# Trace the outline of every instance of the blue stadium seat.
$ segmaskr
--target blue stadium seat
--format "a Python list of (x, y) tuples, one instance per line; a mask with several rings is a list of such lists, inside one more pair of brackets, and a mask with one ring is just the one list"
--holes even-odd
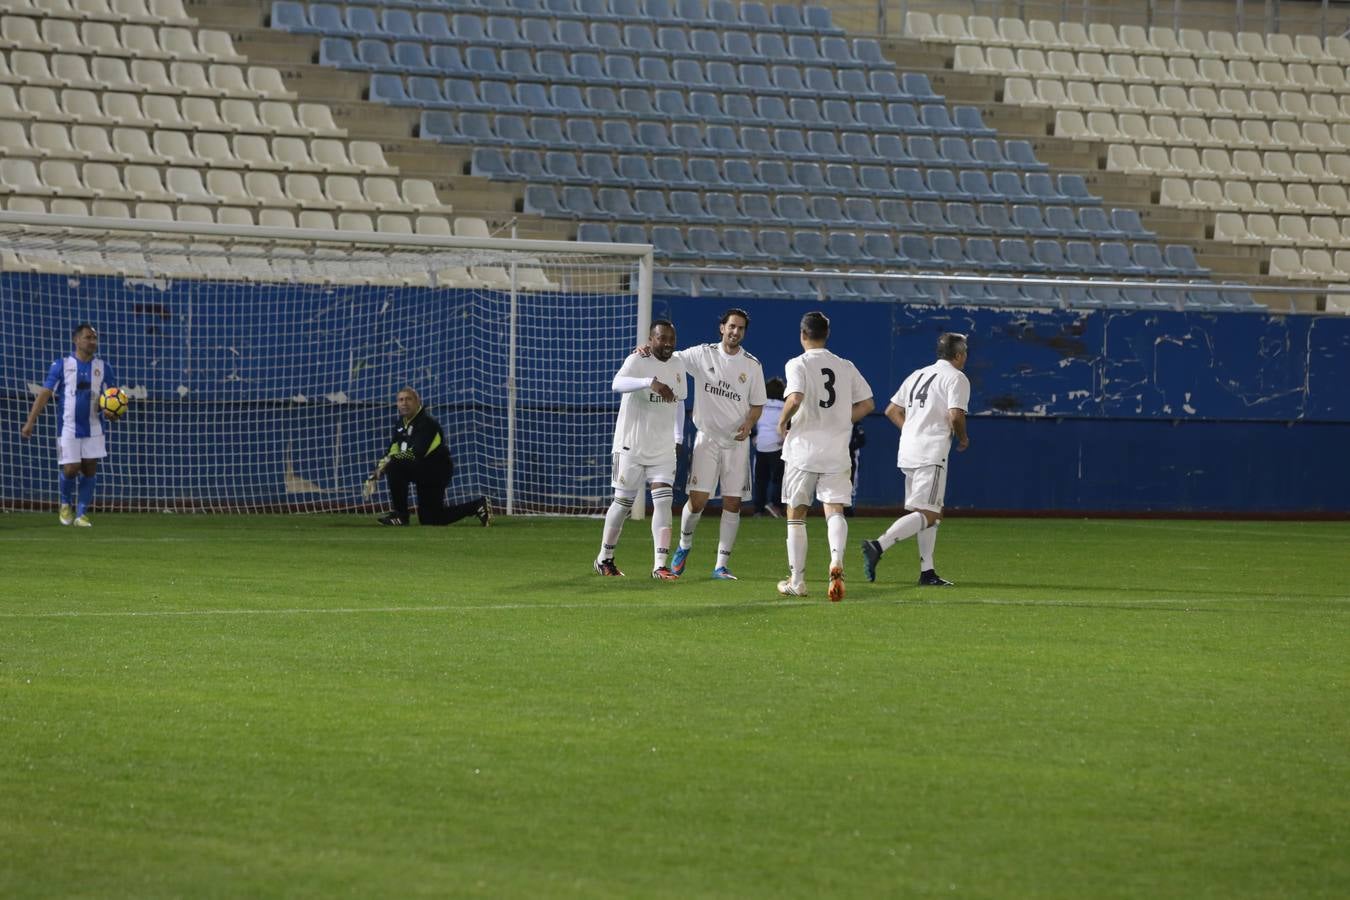
[(985, 305), (991, 301), (991, 296), (987, 292), (984, 284), (976, 282), (951, 282), (947, 286), (949, 302), (959, 305)]
[(984, 170), (963, 170), (959, 176), (959, 184), (963, 192), (969, 197), (972, 202), (991, 203), (1004, 201), (1002, 195), (992, 187)]
[(414, 76), (408, 79), (408, 94), (410, 99), (419, 105), (426, 106), (444, 105), (454, 109), (486, 111), (489, 107), (479, 100), (474, 83), (467, 79), (448, 78), (443, 80), (428, 77)]
[(522, 43), (534, 48), (538, 52), (556, 52), (555, 48), (563, 47), (556, 38), (553, 23), (546, 18), (524, 18), (520, 25)]
[(855, 115), (863, 129), (879, 136), (883, 134), (894, 134), (903, 131), (901, 127), (896, 125), (889, 119), (887, 109), (882, 103), (874, 101), (860, 101), (855, 104)]
[(1035, 237), (1055, 237), (1059, 235), (1058, 230), (1044, 221), (1043, 215), (1040, 207), (1035, 204), (1017, 204), (1012, 207), (1012, 221), (1016, 229), (1021, 233)]
[(918, 164), (926, 167), (930, 167), (943, 165), (944, 161), (938, 151), (937, 143), (931, 135), (911, 135), (908, 139), (907, 146), (910, 157)]
[(489, 16), (486, 22), (487, 41), (500, 47), (507, 47), (521, 45), (523, 41), (519, 31), (518, 19), (513, 17), (499, 16)]
[(774, 65), (770, 70), (771, 82), (779, 92), (801, 96), (808, 96), (814, 93), (806, 85), (803, 80), (801, 70), (795, 65)]
[(459, 47), (454, 45), (437, 44), (431, 46), (428, 56), (429, 64), (442, 75), (459, 75), (467, 72)]
[[(731, 186), (742, 192), (755, 192), (767, 190), (768, 186), (764, 183), (749, 161), (737, 159), (725, 161), (723, 166), (726, 182)], [(785, 169), (781, 176), (786, 181)]]
[(774, 33), (760, 33), (755, 36), (755, 43), (758, 56), (770, 62), (787, 62), (795, 58), (788, 50), (783, 35)]
[(687, 240), (690, 247), (705, 259), (715, 261), (728, 261), (736, 259), (736, 254), (724, 247), (719, 234), (715, 229), (702, 226), (695, 226), (688, 229)]
[(674, 123), (670, 129), (670, 136), (672, 143), (676, 148), (684, 153), (703, 154), (709, 151), (704, 135), (698, 126), (690, 123)]
[(842, 134), (840, 141), (840, 150), (846, 160), (851, 162), (860, 163), (874, 162), (882, 158), (873, 143), (871, 136), (865, 132), (847, 131)]
[(1069, 240), (1064, 243), (1065, 257), (1074, 267), (1091, 275), (1104, 275), (1113, 273), (1113, 267), (1100, 259), (1092, 243), (1080, 240)]
[(866, 72), (862, 69), (841, 69), (837, 71), (836, 81), (838, 88), (838, 96), (852, 100), (878, 100), (881, 96), (874, 93), (868, 80)]
[(1007, 207), (1001, 201), (993, 203), (980, 203), (977, 207), (977, 215), (980, 222), (991, 230), (994, 234), (1005, 235), (1016, 234), (1020, 231), (1012, 221)]
[(617, 148), (602, 139), (595, 127), (595, 121), (590, 119), (567, 119), (566, 136), (564, 136), (564, 125), (553, 116), (534, 116), (528, 128), (537, 140), (542, 140), (547, 146), (558, 147), (568, 144), (582, 150), (593, 150)]
[(1059, 308), (1063, 306), (1063, 300), (1055, 287), (1048, 285), (1019, 285), (1018, 290), (1022, 297), (1025, 305), (1047, 308)]
[(1044, 208), (1044, 222), (1057, 236), (1065, 238), (1093, 238), (1099, 240), (1112, 236), (1110, 235), (1094, 234), (1080, 224), (1075, 216), (1074, 211), (1071, 207), (1059, 205), (1051, 205)]
[(402, 76), (390, 74), (374, 74), (371, 79), (368, 97), (372, 102), (381, 102), (392, 105), (420, 105), (408, 95)]
[(968, 235), (992, 234), (992, 229), (978, 219), (975, 207), (972, 203), (956, 201), (947, 204), (946, 213), (946, 218), (956, 233)]
[(882, 199), (878, 205), (878, 211), (882, 218), (898, 231), (922, 231), (922, 227), (913, 219), (909, 204), (902, 200), (890, 199)]
[(346, 6), (345, 18), (347, 33), (357, 36), (384, 37), (386, 34), (381, 24), (378, 12), (374, 8), (359, 6)]
[[(607, 120), (602, 123), (602, 142), (619, 153), (644, 147), (634, 134), (630, 123), (622, 120)], [(575, 141), (577, 137), (576, 133), (589, 126), (590, 131), (594, 132), (594, 122), (589, 119), (568, 118), (567, 123), (567, 132)], [(657, 123), (653, 123), (657, 127), (662, 127)]]
[(830, 185), (825, 181), (823, 172), (818, 164), (813, 162), (796, 162), (792, 164), (791, 178), (801, 189), (811, 192), (830, 192)]
[(685, 222), (709, 223), (717, 221), (715, 217), (705, 209), (702, 199), (697, 191), (685, 190), (672, 190), (670, 194), (670, 207), (673, 214)]
[(1160, 278), (1171, 277), (1176, 277), (1182, 274), (1166, 261), (1158, 245), (1151, 243), (1135, 243), (1132, 248), (1131, 256), (1136, 264), (1143, 267), (1147, 275)]
[(439, 43), (455, 43), (457, 39), (449, 27), (446, 17), (440, 13), (427, 11), (417, 13), (416, 22), (417, 32), (424, 41)]
[(722, 171), (722, 166), (730, 163), (732, 160), (720, 161), (716, 158), (692, 157), (687, 162), (688, 175), (691, 181), (698, 186), (704, 188), (726, 188), (730, 186)]
[(626, 224), (619, 224), (614, 229), (614, 241), (619, 243), (642, 244), (651, 243), (646, 227), (642, 225)]
[(921, 235), (906, 234), (901, 236), (899, 246), (901, 255), (906, 257), (906, 264), (921, 268), (934, 268), (941, 267), (941, 262), (933, 253), (932, 248), (927, 238)]
[(1002, 197), (1003, 201), (1010, 204), (1032, 202), (1036, 201), (1023, 185), (1022, 179), (1017, 172), (1008, 170), (992, 172), (991, 182), (993, 190)]
[(900, 196), (903, 192), (896, 188), (892, 180), (891, 172), (888, 167), (872, 165), (859, 166), (858, 173), (859, 185), (869, 194), (875, 197), (889, 197)]
[(901, 84), (903, 93), (921, 102), (940, 102), (943, 98), (935, 92), (927, 75), (922, 73), (907, 72), (902, 75)]
[(839, 68), (864, 68), (865, 64), (854, 56), (852, 48), (846, 39), (836, 36), (825, 36), (820, 39), (820, 48), (821, 56), (833, 66)]
[(1048, 163), (1042, 162), (1035, 156), (1034, 149), (1029, 141), (1016, 139), (1005, 141), (1005, 152), (1010, 163), (1016, 167), (1028, 171), (1046, 171), (1049, 167)]
[(739, 205), (746, 218), (761, 225), (766, 224), (780, 225), (783, 221), (774, 209), (768, 195), (764, 193), (753, 193), (745, 192), (740, 195)]
[[(602, 110), (603, 115), (625, 115), (636, 119), (691, 120), (686, 109), (679, 117), (666, 114), (656, 106), (654, 93), (645, 88), (624, 87), (617, 92), (617, 102), (620, 113), (611, 109)], [(683, 106), (683, 93), (665, 89), (657, 89), (656, 93), (661, 94), (669, 104), (671, 96), (679, 96), (679, 103)], [(596, 90), (613, 91), (606, 86), (595, 86)]]
[(1170, 244), (1165, 247), (1164, 254), (1166, 263), (1174, 270), (1184, 276), (1195, 278), (1207, 278), (1213, 273), (1210, 269), (1199, 264), (1190, 246), (1181, 244)]
[(628, 221), (639, 220), (643, 218), (639, 212), (633, 207), (628, 191), (622, 188), (607, 187), (600, 189), (597, 193), (597, 205), (607, 215), (615, 219)]
[(657, 252), (666, 258), (678, 260), (694, 260), (699, 255), (688, 246), (683, 235), (678, 227), (666, 225), (659, 225), (651, 228), (651, 241)]
[(829, 235), (827, 247), (829, 254), (833, 257), (851, 264), (864, 261), (866, 257), (862, 246), (857, 236), (850, 232), (833, 232)]
[(541, 80), (541, 75), (536, 67), (533, 54), (527, 50), (516, 48), (502, 50), (501, 66), (510, 78), (517, 80)]
[(543, 144), (537, 141), (531, 136), (526, 120), (520, 116), (508, 114), (501, 114), (496, 117), (493, 130), (492, 140), (509, 146), (526, 147), (536, 149), (545, 148)]
[(584, 103), (591, 113), (602, 118), (621, 118), (627, 115), (627, 111), (619, 101), (618, 94), (612, 87), (600, 85), (593, 85), (585, 88), (584, 95)]
[[(710, 91), (691, 91), (688, 96), (687, 114), (695, 120), (710, 124), (726, 124), (738, 121), (736, 117), (730, 116), (723, 111), (719, 95)], [(678, 106), (672, 101), (671, 108), (678, 110)]]
[(895, 72), (888, 69), (874, 69), (869, 74), (869, 80), (872, 92), (887, 100), (910, 96), (903, 89)]
[(915, 107), (912, 103), (904, 101), (888, 103), (886, 107), (886, 115), (889, 128), (911, 135), (920, 134), (931, 134), (932, 129), (920, 120)]
[[(1068, 199), (1069, 203), (1080, 206), (1093, 205), (1102, 205), (1102, 199), (1091, 194), (1082, 175), (1071, 173), (1061, 173), (1058, 180), (1059, 184), (1058, 192)], [(1034, 176), (1028, 176), (1029, 181)]]
[(1063, 244), (1057, 240), (1045, 239), (1038, 239), (1033, 242), (1032, 251), (1033, 258), (1048, 271), (1056, 273), (1077, 274), (1085, 274), (1079, 267), (1071, 262), (1065, 254)]
[[(459, 69), (453, 72), (447, 71), (438, 64), (433, 64), (428, 58), (423, 45), (416, 42), (405, 41), (394, 44), (393, 49), (393, 57), (395, 65), (401, 70), (410, 74), (434, 75), (459, 74), (465, 71), (461, 60)], [(458, 49), (450, 46), (445, 49)], [(458, 62), (458, 53), (455, 58)]]
[(656, 46), (663, 54), (673, 57), (689, 56), (693, 55), (693, 50), (690, 44), (689, 32), (683, 28), (678, 28), (668, 26), (658, 28), (656, 36)]
[(563, 207), (575, 219), (609, 219), (609, 213), (595, 205), (595, 194), (591, 193), (591, 189), (576, 185), (571, 185), (563, 189)]
[(818, 66), (812, 66), (805, 69), (803, 76), (803, 80), (806, 90), (819, 98), (828, 99), (845, 99), (853, 96), (840, 88), (831, 69)]
[(977, 265), (967, 256), (962, 242), (960, 238), (948, 235), (940, 235), (932, 239), (933, 254), (944, 268), (955, 269), (971, 269)]
[(987, 237), (971, 237), (966, 240), (965, 251), (972, 264), (973, 268), (990, 272), (1005, 273), (1011, 271), (1012, 266), (1000, 257), (996, 246), (993, 240)]
[(876, 205), (870, 197), (847, 197), (844, 202), (844, 214), (853, 224), (870, 229), (884, 228), (887, 224), (877, 211)]
[[(1062, 216), (1065, 220), (1063, 233), (1089, 237), (1098, 240), (1111, 240), (1120, 238), (1124, 235), (1109, 222), (1102, 207), (1078, 207), (1076, 218), (1073, 207), (1053, 206), (1047, 208), (1047, 218), (1054, 209), (1054, 221), (1058, 224)], [(1073, 220), (1074, 228), (1068, 228), (1068, 220)], [(1067, 209), (1067, 216), (1059, 211)]]
[[(536, 54), (535, 64), (541, 78), (551, 83), (563, 83), (571, 81), (588, 81), (603, 77), (602, 65), (597, 55), (586, 53), (579, 53), (570, 58), (560, 51), (542, 50)], [(580, 60), (587, 69), (586, 73), (572, 71), (572, 65)]]
[(893, 182), (896, 189), (903, 195), (912, 200), (922, 199), (935, 200), (939, 199), (939, 195), (928, 186), (917, 168), (909, 167), (896, 167), (893, 174)]
[(783, 98), (778, 96), (759, 96), (756, 100), (756, 111), (759, 119), (769, 126), (780, 127), (798, 127), (798, 124), (789, 113)]
[(815, 99), (795, 96), (789, 99), (788, 107), (790, 117), (794, 123), (807, 128), (823, 126), (826, 122)]
[(675, 59), (671, 65), (672, 76), (682, 89), (686, 90), (711, 87), (705, 76), (701, 61), (694, 59)]
[[(722, 191), (711, 191), (704, 196), (705, 204), (709, 212), (721, 224), (740, 224), (745, 225), (754, 224), (753, 220), (738, 207), (735, 195)], [(729, 229), (723, 234), (724, 241), (728, 247), (732, 247), (730, 236), (733, 231), (741, 231), (745, 229)]]
[(478, 177), (497, 178), (509, 178), (514, 177), (514, 173), (501, 149), (493, 148), (475, 148), (471, 160), (471, 174)]
[(874, 138), (876, 150), (878, 157), (893, 164), (907, 164), (913, 161), (909, 154), (903, 138), (897, 134), (883, 134), (876, 134)]
[(970, 144), (962, 137), (947, 136), (941, 138), (939, 142), (939, 152), (946, 164), (958, 168), (988, 168), (984, 162), (975, 158), (972, 153)]
[(735, 129), (727, 125), (708, 125), (705, 134), (704, 141), (708, 149), (721, 158), (747, 157), (753, 155), (741, 146)]
[[(271, 28), (294, 33), (322, 33), (314, 28), (306, 14), (306, 7), (301, 3), (284, 0), (275, 0), (272, 5), (269, 23)], [(321, 5), (315, 4), (316, 9)]]
[[(643, 178), (644, 183), (651, 183), (668, 188), (694, 188), (699, 184), (690, 177), (681, 158), (676, 156), (663, 155), (655, 157), (651, 165), (650, 174)], [(621, 161), (630, 160), (629, 169), (640, 176), (646, 171), (648, 166), (645, 157), (625, 156)]]
[(775, 211), (784, 221), (795, 227), (819, 227), (822, 223), (811, 214), (802, 196), (791, 194), (780, 194), (774, 200)]
[(893, 66), (892, 62), (884, 58), (878, 41), (871, 38), (855, 38), (853, 42), (853, 56), (868, 69), (889, 68)]
[(671, 221), (679, 219), (670, 208), (668, 198), (663, 190), (639, 189), (634, 192), (634, 203), (638, 213), (649, 220), (664, 221)]
[(466, 136), (462, 135), (458, 127), (453, 113), (446, 111), (427, 110), (421, 114), (418, 129), (419, 136), (449, 142), (462, 141), (466, 140)]
[(1018, 167), (1006, 157), (998, 140), (990, 138), (976, 138), (970, 142), (970, 150), (973, 157), (981, 167), (991, 170)]
[(1015, 271), (1040, 274), (1047, 272), (1048, 266), (1034, 258), (1026, 242), (1019, 238), (1004, 238), (999, 240), (999, 256)]
[(952, 108), (953, 124), (968, 137), (976, 137), (991, 138), (998, 134), (996, 130), (984, 124), (981, 113), (977, 107), (966, 105), (958, 105)]
[(1130, 248), (1115, 240), (1104, 240), (1098, 250), (1103, 262), (1113, 274), (1123, 278), (1137, 278), (1148, 273), (1146, 269), (1130, 258)]
[(397, 8), (385, 8), (381, 15), (381, 27), (384, 33), (392, 37), (412, 40), (420, 38), (411, 10)]
[(648, 151), (664, 153), (677, 151), (679, 148), (672, 143), (665, 124), (661, 122), (639, 122), (637, 130), (637, 141), (641, 147)]
[(595, 184), (626, 185), (627, 181), (619, 173), (615, 168), (613, 158), (607, 153), (591, 153), (582, 154), (580, 170), (588, 181)]
[(550, 219), (570, 219), (571, 214), (570, 210), (565, 209), (558, 203), (558, 194), (552, 185), (525, 185), (525, 204), (520, 210), (528, 216), (544, 216)]
[[(634, 145), (631, 135), (631, 131), (627, 131), (629, 142), (626, 146), (617, 140), (611, 140), (608, 133), (603, 140), (597, 132), (595, 122), (590, 119), (571, 118), (566, 120), (565, 130), (567, 142), (583, 149), (591, 149), (612, 148), (622, 150), (625, 146), (630, 147)], [(628, 123), (624, 122), (608, 123), (618, 125), (628, 130)], [(555, 123), (559, 121), (552, 117), (538, 117)], [(615, 134), (616, 139), (622, 135)]]
[(359, 59), (354, 51), (350, 40), (344, 38), (326, 37), (321, 40), (318, 59), (319, 65), (339, 68), (369, 70), (376, 68), (375, 64)]
[(891, 235), (883, 232), (866, 232), (863, 237), (863, 250), (867, 258), (871, 261), (885, 265), (898, 265), (903, 261)]
[[(618, 162), (618, 169), (621, 177), (631, 186), (646, 188), (661, 186), (666, 183), (665, 179), (654, 174), (646, 156), (626, 154), (620, 156)], [(684, 168), (678, 159), (669, 158), (680, 168), (681, 176)]]
[(919, 200), (911, 203), (911, 210), (914, 220), (926, 231), (937, 233), (953, 233), (957, 230), (948, 222), (943, 211), (942, 204), (934, 200)]
[(749, 126), (741, 128), (741, 141), (746, 150), (753, 156), (760, 159), (778, 155), (778, 151), (774, 148), (768, 129), (756, 126)]
[(473, 77), (494, 79), (508, 77), (509, 73), (501, 67), (495, 50), (491, 47), (475, 46), (469, 46), (463, 52), (465, 65), (467, 70)]
[(811, 156), (823, 161), (835, 162), (848, 161), (852, 159), (851, 154), (845, 153), (839, 145), (834, 131), (812, 130), (806, 134), (806, 142)]
[(798, 185), (792, 180), (787, 163), (777, 160), (762, 160), (758, 166), (758, 181), (771, 190), (789, 192), (797, 189)]
[(853, 166), (842, 164), (831, 164), (826, 166), (825, 175), (826, 182), (831, 190), (841, 195), (865, 193), (858, 181), (856, 172)]
[(936, 103), (930, 103), (920, 106), (920, 120), (926, 128), (936, 134), (943, 135), (964, 134), (963, 130), (951, 120), (948, 108), (944, 104)]
[(477, 16), (460, 13), (451, 16), (451, 29), (453, 33), (453, 40), (465, 46), (485, 46), (491, 43), (489, 39), (482, 19)]
[(969, 195), (961, 188), (954, 172), (949, 169), (928, 168), (926, 178), (928, 186), (941, 200), (956, 200), (971, 199)]
[(549, 87), (549, 97), (551, 105), (562, 114), (572, 116), (591, 115), (592, 111), (587, 107), (580, 90), (576, 85), (562, 84)]
[(808, 157), (812, 154), (805, 142), (804, 133), (800, 128), (778, 128), (774, 130), (772, 143), (775, 150), (775, 155), (791, 159)]
[[(1132, 209), (1115, 208), (1111, 211), (1110, 220), (1110, 225), (1120, 236), (1133, 240), (1153, 240), (1157, 239), (1157, 233), (1143, 226), (1139, 213)], [(1099, 216), (1104, 214), (1102, 210), (1094, 208), (1084, 208), (1079, 215), (1084, 216), (1091, 213)]]
[[(604, 223), (583, 223), (578, 226), (577, 241), (585, 243), (609, 243), (613, 241), (609, 225)], [(646, 243), (645, 237), (639, 243)]]
[(529, 180), (550, 181), (547, 171), (543, 168), (543, 158), (537, 150), (515, 149), (509, 152), (509, 168), (516, 176)]
[(834, 196), (818, 196), (811, 199), (811, 207), (813, 217), (824, 223), (827, 228), (845, 227), (849, 225), (838, 198)]
[(799, 264), (806, 261), (806, 257), (793, 248), (791, 240), (786, 231), (778, 229), (760, 229), (758, 241), (761, 255), (779, 262), (795, 263)]
[(792, 246), (796, 253), (805, 258), (808, 262), (834, 264), (843, 262), (833, 257), (823, 235), (816, 231), (797, 231), (792, 236)]

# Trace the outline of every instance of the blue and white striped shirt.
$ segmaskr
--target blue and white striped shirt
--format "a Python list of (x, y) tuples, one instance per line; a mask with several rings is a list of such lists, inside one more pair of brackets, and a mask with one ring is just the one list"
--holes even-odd
[(105, 387), (116, 384), (110, 365), (97, 357), (88, 362), (83, 362), (73, 355), (54, 361), (43, 384), (58, 398), (61, 426), (59, 436), (69, 438), (86, 438), (104, 434), (104, 427), (97, 401)]

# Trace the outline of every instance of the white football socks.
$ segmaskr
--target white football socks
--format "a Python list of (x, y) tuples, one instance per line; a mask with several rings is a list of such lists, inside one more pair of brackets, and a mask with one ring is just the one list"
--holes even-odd
[(904, 540), (917, 534), (923, 529), (925, 522), (924, 516), (918, 512), (911, 512), (895, 521), (878, 539), (883, 551), (888, 550), (899, 541)]
[(844, 550), (847, 545), (848, 533), (848, 522), (846, 517), (840, 513), (827, 517), (827, 531), (830, 554), (830, 567), (842, 567)]
[(694, 533), (702, 516), (702, 511), (695, 512), (687, 501), (681, 516), (681, 533), (679, 546), (686, 550), (692, 548)]
[(602, 535), (602, 544), (598, 560), (613, 559), (614, 555), (624, 524), (630, 513), (634, 498), (616, 496), (606, 514)]
[(790, 573), (789, 580), (794, 587), (799, 587), (805, 584), (804, 567), (807, 551), (807, 538), (806, 523), (804, 519), (789, 519), (787, 521), (787, 553)]
[(720, 520), (719, 541), (716, 568), (727, 567), (736, 539), (741, 517), (740, 512), (729, 512), (723, 509)]
[(673, 491), (672, 487), (652, 488), (651, 493), (653, 505), (653, 513), (651, 527), (654, 546), (654, 568), (666, 567), (670, 552), (673, 515), (672, 511)]
[(939, 522), (920, 531), (916, 538), (920, 557), (920, 572), (934, 570), (933, 557)]

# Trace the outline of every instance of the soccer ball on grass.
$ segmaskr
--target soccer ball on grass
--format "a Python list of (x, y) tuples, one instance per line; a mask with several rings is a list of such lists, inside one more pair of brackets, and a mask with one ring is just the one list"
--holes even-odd
[(105, 389), (98, 399), (99, 408), (111, 419), (119, 419), (127, 410), (130, 403), (130, 396), (119, 387), (113, 386)]

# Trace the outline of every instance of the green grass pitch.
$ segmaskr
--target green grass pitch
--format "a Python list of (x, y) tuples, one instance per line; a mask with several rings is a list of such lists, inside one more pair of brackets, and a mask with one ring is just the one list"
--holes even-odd
[(918, 590), (912, 541), (884, 557), (877, 584), (864, 582), (856, 544), (888, 522), (851, 520), (847, 600), (824, 601), (825, 533), (818, 515), (809, 522), (812, 598), (786, 602), (773, 589), (786, 570), (782, 521), (746, 519), (733, 563), (740, 582), (709, 581), (718, 522), (704, 521), (684, 580), (651, 582), (648, 522), (629, 522), (617, 557), (627, 579), (592, 575), (599, 520), (500, 520), (495, 528), (379, 529), (368, 516), (204, 517), (97, 514), (93, 530), (57, 527), (55, 515), (7, 514), (0, 523), (0, 897), (785, 897), (1142, 898), (1347, 897), (1350, 879), (1350, 523), (949, 519), (938, 538), (937, 567), (957, 588)]

